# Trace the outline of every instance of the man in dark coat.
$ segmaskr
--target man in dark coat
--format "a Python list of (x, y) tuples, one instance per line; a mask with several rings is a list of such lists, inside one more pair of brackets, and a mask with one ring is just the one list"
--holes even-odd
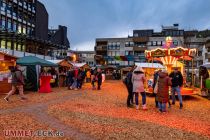
[(132, 78), (132, 74), (133, 70), (134, 69), (130, 70), (127, 74), (125, 81), (126, 86), (128, 91), (127, 103), (127, 107), (132, 107), (131, 103), (132, 104), (134, 104), (133, 97), (133, 89)]
[(98, 84), (98, 88), (96, 89), (100, 90), (101, 89), (102, 79), (102, 74), (101, 69), (97, 69), (96, 79)]
[(177, 94), (179, 99), (180, 105), (180, 109), (181, 109), (183, 108), (182, 97), (180, 90), (180, 88), (183, 84), (183, 77), (180, 71), (179, 72), (177, 68), (173, 69), (175, 70), (168, 76), (172, 78), (172, 103), (174, 106), (175, 102), (175, 91)]

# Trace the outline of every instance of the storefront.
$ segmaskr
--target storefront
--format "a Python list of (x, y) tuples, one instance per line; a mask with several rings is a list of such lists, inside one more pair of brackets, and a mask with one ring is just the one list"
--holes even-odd
[(13, 56), (7, 54), (3, 52), (0, 52), (0, 83), (1, 87), (0, 90), (0, 94), (6, 93), (10, 91), (11, 89), (11, 85), (10, 81), (11, 83), (10, 79), (8, 79), (10, 75), (10, 69), (14, 67), (16, 64), (16, 62), (17, 58)]

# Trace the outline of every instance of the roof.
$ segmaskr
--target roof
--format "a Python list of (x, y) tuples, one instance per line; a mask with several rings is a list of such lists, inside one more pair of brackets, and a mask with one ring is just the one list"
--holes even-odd
[(46, 60), (55, 64), (58, 64), (59, 66), (68, 67), (72, 67), (73, 65), (67, 60), (64, 59), (60, 60)]
[(39, 58), (35, 56), (24, 56), (26, 57), (22, 57), (17, 60), (17, 64), (25, 66), (30, 65), (34, 65), (49, 66), (58, 66), (58, 65), (43, 59)]
[(78, 63), (70, 62), (74, 67), (78, 67), (78, 68), (82, 67), (87, 66), (89, 67), (90, 66), (85, 63)]
[(46, 60), (55, 64), (61, 63), (60, 62), (64, 60)]
[(141, 63), (135, 62), (135, 65), (139, 66), (143, 68), (166, 68), (164, 66), (158, 63)]

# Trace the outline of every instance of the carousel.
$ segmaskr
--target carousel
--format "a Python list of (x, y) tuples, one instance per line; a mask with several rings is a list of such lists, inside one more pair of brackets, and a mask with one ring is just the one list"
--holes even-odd
[[(151, 50), (146, 50), (145, 52), (145, 56), (148, 61), (153, 63), (154, 61), (162, 63), (165, 68), (168, 72), (169, 73), (171, 73), (173, 68), (178, 68), (178, 70), (182, 73), (184, 80), (184, 85), (185, 85), (181, 90), (181, 94), (184, 95), (191, 95), (193, 94), (193, 90), (194, 89), (185, 87), (186, 85), (186, 79), (185, 66), (185, 62), (188, 61), (192, 61), (192, 76), (193, 77), (193, 58), (195, 57), (196, 53), (196, 49), (184, 48), (180, 46), (175, 46), (173, 45), (173, 41), (171, 37), (168, 37), (167, 36), (165, 46), (164, 44), (162, 48), (158, 48)], [(192, 84), (194, 83), (193, 78), (192, 78)]]

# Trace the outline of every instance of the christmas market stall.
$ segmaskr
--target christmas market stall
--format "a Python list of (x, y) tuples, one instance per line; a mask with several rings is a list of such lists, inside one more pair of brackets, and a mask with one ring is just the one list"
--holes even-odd
[(48, 61), (58, 65), (60, 67), (55, 68), (57, 69), (55, 70), (51, 68), (49, 71), (51, 71), (51, 75), (53, 75), (53, 79), (51, 79), (51, 85), (54, 87), (58, 87), (56, 86), (62, 87), (66, 86), (66, 75), (68, 70), (73, 68), (73, 66), (68, 60), (64, 59), (60, 60), (46, 60)]
[(18, 64), (22, 66), (26, 66), (26, 85), (25, 85), (28, 90), (38, 91), (41, 93), (47, 93), (51, 92), (50, 80), (52, 79), (52, 75), (46, 71), (45, 71), (40, 67), (57, 67), (57, 64), (52, 63), (43, 59), (37, 58), (39, 57), (31, 56), (26, 56), (21, 58), (20, 57), (17, 61), (17, 65)]
[(0, 83), (1, 87), (0, 90), (0, 94), (9, 92), (11, 89), (11, 78), (10, 73), (11, 73), (10, 71), (16, 64), (17, 57), (12, 56), (6, 53), (0, 51)]

